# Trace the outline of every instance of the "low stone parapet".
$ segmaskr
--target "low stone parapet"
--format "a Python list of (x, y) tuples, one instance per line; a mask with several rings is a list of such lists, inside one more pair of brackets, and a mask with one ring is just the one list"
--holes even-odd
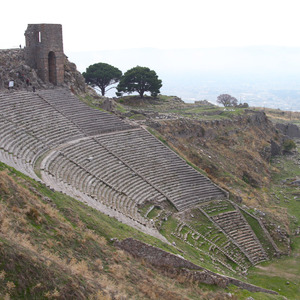
[(259, 287), (254, 285), (243, 282), (234, 278), (229, 277), (212, 272), (193, 263), (177, 255), (165, 251), (132, 238), (129, 238), (122, 241), (116, 241), (115, 246), (129, 253), (136, 258), (140, 258), (154, 266), (172, 274), (176, 273), (181, 274), (194, 281), (209, 284), (213, 284), (223, 288), (225, 288), (230, 284), (232, 284), (252, 292), (262, 292), (270, 294), (278, 294), (277, 292)]

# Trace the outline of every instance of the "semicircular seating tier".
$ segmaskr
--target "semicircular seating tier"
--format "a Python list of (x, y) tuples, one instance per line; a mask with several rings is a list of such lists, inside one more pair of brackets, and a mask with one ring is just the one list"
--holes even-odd
[(80, 101), (72, 94), (68, 90), (60, 89), (54, 90), (43, 90), (38, 92), (39, 95), (53, 107), (67, 118), (77, 126), (82, 131), (89, 136), (103, 133), (130, 129), (134, 127), (126, 123), (116, 116), (107, 112), (102, 111), (92, 108)]
[(158, 202), (168, 200), (179, 210), (184, 210), (207, 200), (227, 197), (227, 193), (214, 184), (207, 178), (192, 168), (183, 160), (144, 129), (131, 125), (109, 113), (93, 109), (83, 103), (66, 89), (42, 90), (37, 93), (23, 92), (16, 92), (0, 94), (0, 160), (12, 166), (34, 178), (39, 179), (33, 169), (42, 168), (43, 180), (71, 187), (102, 202), (111, 207), (133, 218), (138, 220), (137, 206), (147, 201)]
[(52, 148), (71, 140), (77, 139), (86, 136), (83, 132), (67, 118), (38, 95), (33, 93), (24, 92), (0, 93), (0, 151), (1, 160), (30, 176), (36, 179), (37, 178), (33, 170), (34, 164), (41, 155)]
[(143, 129), (126, 131), (100, 135), (94, 138), (98, 141), (117, 157), (132, 168), (133, 171), (141, 176), (148, 182), (155, 187), (175, 206), (177, 210), (183, 210), (204, 201), (207, 201), (211, 199), (224, 198), (226, 194), (224, 191), (214, 184), (206, 177), (192, 168), (176, 154), (164, 145), (156, 138)]

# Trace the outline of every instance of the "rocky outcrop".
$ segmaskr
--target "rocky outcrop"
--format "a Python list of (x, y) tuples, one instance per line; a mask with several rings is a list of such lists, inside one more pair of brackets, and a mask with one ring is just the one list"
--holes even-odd
[(286, 124), (277, 123), (276, 126), (276, 128), (280, 130), (283, 134), (291, 138), (300, 138), (300, 130), (298, 126), (290, 123)]
[[(258, 127), (262, 130), (266, 129), (275, 133), (275, 129), (272, 124), (267, 117), (264, 112), (259, 112), (248, 110), (246, 110), (244, 115), (239, 116), (233, 119), (224, 119), (208, 121), (206, 120), (193, 120), (181, 118), (174, 121), (170, 121), (168, 124), (177, 128), (173, 131), (172, 135), (180, 137), (187, 137), (202, 138), (206, 140), (212, 140), (219, 136), (223, 134), (228, 137), (232, 136), (240, 132), (245, 131), (249, 129), (254, 127)], [(165, 124), (152, 119), (145, 124), (156, 129), (163, 128)]]
[(115, 112), (116, 110), (116, 102), (113, 100), (109, 98), (103, 98), (101, 99), (105, 99), (104, 100), (100, 107), (105, 110), (111, 112)]
[(85, 83), (85, 80), (81, 73), (77, 70), (76, 64), (69, 61), (67, 57), (65, 57), (65, 62), (64, 67), (65, 71), (64, 76), (64, 84), (69, 87), (69, 88), (74, 94), (79, 95), (87, 94), (93, 97), (97, 97), (97, 93), (90, 87)]
[[(44, 82), (37, 76), (37, 71), (26, 64), (25, 59), (25, 49), (9, 49), (7, 50), (0, 50), (0, 89), (2, 92), (9, 91), (9, 82), (13, 81), (13, 90), (23, 90), (32, 91), (34, 86), (35, 90), (49, 89), (54, 88), (53, 84)], [(72, 63), (65, 56), (64, 71), (64, 82), (63, 86), (67, 87), (76, 95), (88, 94), (92, 96), (97, 96), (96, 92), (85, 84), (84, 78), (79, 71), (77, 71), (76, 65)]]
[(282, 153), (282, 148), (278, 143), (273, 140), (271, 140), (270, 151), (270, 155), (272, 156), (281, 155)]
[[(251, 110), (246, 110), (243, 114), (234, 116), (230, 119), (206, 120), (200, 120), (184, 118), (180, 118), (171, 120), (157, 120), (153, 119), (146, 122), (147, 125), (153, 128), (177, 151), (184, 156), (195, 165), (206, 172), (209, 178), (225, 189), (230, 190), (234, 199), (241, 199), (246, 203), (249, 199), (249, 193), (255, 192), (252, 187), (261, 187), (270, 182), (271, 178), (269, 163), (272, 156), (281, 154), (284, 137), (267, 117), (265, 113)], [(231, 188), (235, 183), (240, 184), (241, 180), (245, 183), (244, 190)], [(259, 205), (260, 200), (258, 193), (255, 196), (255, 205)]]
[(13, 89), (16, 90), (28, 89), (32, 90), (32, 87), (39, 88), (45, 88), (46, 86), (43, 82), (37, 75), (36, 71), (25, 64), (24, 49), (10, 49), (8, 50), (0, 50), (0, 90), (4, 91), (8, 91), (9, 84), (10, 80), (14, 82)]
[(211, 103), (206, 100), (197, 100), (194, 102), (196, 105), (203, 106), (210, 106), (214, 107), (215, 105)]

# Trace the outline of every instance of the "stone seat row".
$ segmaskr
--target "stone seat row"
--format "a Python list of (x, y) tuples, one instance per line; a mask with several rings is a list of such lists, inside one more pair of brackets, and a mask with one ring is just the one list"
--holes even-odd
[[(95, 146), (97, 145), (92, 145), (92, 149), (97, 149), (96, 152), (99, 152), (100, 153), (99, 149)], [(76, 153), (78, 151), (74, 150), (76, 151), (73, 150), (77, 148), (75, 147), (76, 148), (72, 147), (70, 151), (72, 151), (69, 154), (71, 153), (72, 155), (72, 152)], [(82, 147), (82, 144), (79, 148), (79, 149), (84, 148), (86, 149), (86, 147)], [(94, 155), (94, 152), (90, 152), (91, 155)], [(159, 198), (162, 196), (160, 195), (157, 197), (155, 198)], [(84, 155), (85, 152), (83, 152), (83, 156), (85, 157), (85, 153)], [(106, 164), (108, 165), (111, 165), (111, 160), (110, 163)], [(57, 162), (59, 166), (60, 164), (59, 160), (58, 162)], [(101, 168), (101, 172), (103, 172), (103, 168)], [(130, 177), (131, 173), (130, 175), (129, 173), (129, 179)], [(91, 142), (88, 143), (91, 145)], [(118, 167), (120, 166), (118, 165), (117, 165)], [(96, 150), (92, 150), (94, 151)]]
[(0, 122), (2, 125), (5, 124), (5, 126), (1, 126), (0, 133), (0, 147), (6, 151), (13, 154), (17, 157), (21, 158), (28, 162), (33, 162), (37, 159), (38, 155), (49, 148), (38, 139), (26, 131), (22, 130), (15, 124), (11, 122), (7, 121), (5, 123), (3, 119)]
[[(233, 214), (237, 214), (238, 212), (234, 212), (230, 212), (222, 213), (217, 216), (210, 216), (206, 215), (209, 219), (215, 223), (228, 237), (234, 244), (234, 245), (238, 246), (247, 257), (252, 264), (255, 264), (268, 259), (264, 251), (257, 239), (255, 239), (254, 234), (250, 228), (245, 226), (244, 229), (247, 233), (247, 235), (243, 234), (243, 230), (241, 225), (238, 231), (235, 227), (228, 229), (220, 220), (224, 220), (224, 218), (218, 218), (218, 216), (223, 215), (229, 217)], [(233, 252), (229, 252), (234, 256), (234, 249)], [(228, 248), (228, 244), (223, 247)], [(199, 210), (201, 211), (205, 214), (204, 210)]]
[[(48, 162), (43, 168), (54, 174), (59, 178), (69, 182), (72, 180), (71, 184), (82, 189), (92, 194), (89, 178), (96, 177), (114, 187), (121, 192), (127, 194), (138, 202), (143, 202), (143, 199), (150, 196), (161, 201), (166, 199), (150, 185), (137, 175), (133, 175), (132, 171), (113, 156), (108, 153), (97, 144), (93, 145), (94, 141), (84, 141), (91, 145), (93, 149), (92, 155), (94, 155), (92, 163), (83, 164), (87, 157), (88, 151), (82, 152), (76, 150), (77, 145), (72, 145), (71, 147), (64, 149), (60, 149), (60, 155), (53, 156), (50, 163)], [(81, 146), (79, 148), (85, 143), (81, 142)], [(77, 171), (73, 171), (75, 167)]]
[(108, 134), (100, 135), (95, 138), (110, 151), (125, 162), (134, 170), (148, 180), (152, 185), (157, 187), (166, 195), (167, 195), (176, 207), (181, 210), (200, 202), (214, 198), (226, 198), (225, 193), (208, 179), (193, 169), (174, 153), (168, 149), (157, 140), (144, 130), (142, 129), (128, 132), (117, 132), (113, 134)]
[(132, 126), (126, 123), (115, 116), (98, 110), (93, 109), (81, 102), (73, 95), (69, 92), (65, 90), (61, 89), (51, 90), (39, 91), (39, 96), (62, 113), (88, 135), (93, 135), (99, 133), (112, 131), (117, 130), (124, 130), (132, 128)]
[[(24, 92), (16, 93), (1, 95), (0, 100), (0, 105), (2, 116), (15, 124), (20, 131), (24, 131), (22, 135), (16, 135), (11, 132), (5, 131), (5, 138), (2, 138), (1, 144), (4, 144), (6, 140), (11, 140), (10, 148), (6, 150), (10, 151), (16, 155), (24, 155), (24, 152), (18, 153), (18, 148), (28, 148), (32, 153), (36, 152), (37, 145), (34, 143), (30, 144), (33, 138), (40, 141), (38, 143), (46, 144), (49, 146), (55, 146), (64, 142), (84, 136), (84, 134), (70, 121), (37, 95), (32, 93)], [(31, 139), (27, 138), (32, 135)]]
[[(246, 267), (249, 267), (249, 262), (245, 255), (241, 251), (238, 247), (238, 246), (232, 243), (225, 234), (216, 227), (215, 227), (213, 223), (212, 223), (210, 227), (208, 227), (212, 229), (208, 230), (204, 235), (201, 235), (198, 231), (198, 236), (194, 237), (197, 241), (201, 236), (204, 236), (206, 239), (215, 244), (218, 243), (218, 247), (219, 247), (228, 254), (237, 262), (242, 265)], [(180, 232), (183, 228), (184, 226), (180, 222), (174, 232)]]
[(39, 95), (44, 99), (51, 105), (61, 112), (73, 122), (80, 126), (78, 127), (86, 126), (90, 126), (94, 124), (94, 127), (99, 127), (99, 123), (102, 126), (108, 126), (113, 124), (117, 124), (121, 126), (128, 128), (128, 125), (115, 116), (111, 115), (107, 113), (92, 109), (86, 105), (81, 102), (75, 97), (70, 93), (64, 90), (47, 90), (45, 91), (40, 91)]
[[(132, 205), (132, 203), (128, 203), (127, 210), (124, 210), (124, 206), (119, 204), (120, 200), (115, 197), (114, 196), (115, 201), (111, 203), (102, 199), (101, 203), (102, 203), (109, 208), (119, 212), (123, 215), (125, 215), (131, 219), (145, 226), (151, 226), (151, 224), (139, 214), (135, 206)], [(89, 199), (95, 198), (87, 194), (81, 193), (77, 191), (71, 186), (61, 181), (57, 181), (56, 178), (47, 172), (42, 171), (43, 178), (53, 187), (57, 190), (63, 192), (76, 198), (77, 198), (79, 193), (81, 196), (81, 198), (86, 199), (86, 203), (90, 203)], [(118, 208), (121, 207), (121, 209)]]
[(32, 164), (25, 161), (24, 159), (18, 158), (12, 154), (7, 152), (2, 149), (0, 149), (0, 161), (12, 167), (30, 177), (35, 179), (37, 181), (41, 182), (41, 181), (36, 175), (33, 169)]
[[(79, 164), (83, 166), (90, 171), (99, 175), (100, 176), (110, 176), (110, 180), (124, 181), (125, 177), (130, 178), (133, 176), (137, 175), (125, 165), (118, 159), (107, 151), (97, 143), (92, 140), (85, 140), (75, 146), (68, 148), (64, 149), (64, 155), (68, 156), (70, 159), (74, 160)], [(124, 173), (124, 179), (121, 178), (123, 173)]]
[(79, 132), (78, 128), (62, 115), (50, 107), (47, 103), (40, 104), (40, 109), (32, 109), (31, 104), (20, 106), (20, 110), (15, 109), (11, 104), (6, 106), (11, 108), (11, 113), (6, 110), (8, 109), (2, 109), (1, 112), (6, 118), (12, 121), (24, 126), (34, 128), (36, 132), (41, 130), (41, 129), (46, 127), (48, 130), (52, 128), (57, 130), (58, 129), (66, 131), (70, 130)]
[(19, 92), (7, 93), (2, 93), (0, 96), (0, 102), (3, 103), (9, 104), (14, 103), (12, 104), (17, 104), (25, 102), (33, 102), (37, 100), (35, 99), (39, 99), (34, 96), (37, 96), (33, 93), (31, 93), (24, 91), (17, 91)]
[(249, 226), (245, 221), (237, 210), (231, 211), (219, 214), (219, 215), (211, 217), (213, 221), (217, 223), (224, 231), (227, 234), (240, 245), (240, 246), (247, 254), (249, 258), (254, 264), (262, 261), (267, 259), (267, 256), (263, 248), (253, 232)]
[(239, 243), (243, 249), (245, 249), (248, 253), (249, 254), (253, 255), (252, 259), (255, 260), (255, 258), (260, 257), (265, 257), (265, 254), (262, 250), (260, 245), (250, 236), (244, 237), (243, 239), (237, 238), (234, 237), (234, 236), (230, 236)]
[(35, 161), (30, 156), (37, 152), (41, 149), (46, 149), (50, 146), (55, 146), (61, 143), (63, 143), (71, 139), (80, 137), (80, 133), (74, 131), (62, 130), (54, 128), (42, 130), (36, 130), (36, 128), (31, 128), (29, 127), (25, 128), (21, 125), (4, 119), (2, 119), (0, 127), (0, 133), (1, 147), (19, 157), (21, 157), (29, 161)]
[[(127, 147), (131, 140), (135, 138), (135, 136), (142, 135), (151, 135), (143, 130), (137, 130), (135, 131), (131, 131), (129, 135), (124, 135), (124, 133), (117, 133), (113, 135), (105, 135), (98, 137), (101, 143), (105, 144), (107, 147), (112, 149), (118, 153), (123, 154), (124, 158), (130, 159), (131, 158), (133, 162), (138, 161), (139, 157), (153, 159), (161, 164), (161, 162), (172, 163), (168, 166), (172, 166), (173, 163), (181, 164), (182, 165), (187, 166), (187, 164), (179, 158), (176, 154), (169, 150), (158, 141), (154, 138), (148, 137), (150, 142), (144, 143), (140, 142), (146, 140), (140, 139), (138, 144), (137, 141), (132, 144), (132, 147)], [(129, 150), (135, 151), (135, 155), (130, 155), (131, 151)], [(120, 139), (120, 136), (124, 136), (127, 138), (124, 139)], [(140, 148), (137, 152), (137, 148)], [(114, 140), (113, 142), (112, 137)]]
[[(106, 184), (107, 182), (87, 172), (71, 161), (66, 161), (65, 157), (60, 154), (56, 153), (56, 156), (52, 155), (53, 160), (52, 163), (48, 163), (44, 166), (49, 166), (48, 170), (43, 169), (44, 173), (46, 171), (53, 176), (68, 184), (75, 187), (84, 193), (104, 202), (107, 205), (133, 218), (137, 218), (138, 213), (136, 205), (140, 199), (146, 195), (147, 193), (143, 185), (139, 188), (139, 195), (137, 192), (137, 186), (136, 182), (132, 184), (133, 193), (129, 190), (125, 191), (115, 188), (115, 186)], [(71, 171), (71, 176), (66, 172)], [(59, 156), (62, 159), (58, 159)], [(140, 195), (140, 198), (137, 196)]]
[[(74, 152), (70, 152), (70, 156), (62, 155), (67, 162), (58, 161), (61, 165), (57, 166), (59, 172), (58, 177), (65, 173), (63, 179), (77, 186), (87, 189), (92, 187), (92, 177), (100, 178), (124, 193), (129, 193), (133, 197), (137, 195), (142, 198), (140, 190), (150, 191), (145, 194), (162, 200), (167, 195), (177, 208), (183, 209), (195, 204), (200, 201), (205, 201), (214, 197), (226, 197), (225, 193), (204, 177), (191, 168), (173, 152), (168, 149), (144, 130), (135, 130), (130, 126), (116, 117), (103, 112), (93, 110), (82, 103), (69, 93), (61, 90), (53, 90), (49, 91), (41, 91), (39, 95), (28, 93), (23, 93), (18, 97), (11, 99), (12, 110), (7, 110), (7, 115), (15, 118), (14, 126), (19, 130), (13, 128), (8, 132), (4, 132), (6, 149), (16, 155), (22, 149), (29, 149), (28, 153), (35, 153), (38, 148), (38, 155), (45, 151), (75, 138), (81, 139), (85, 135), (97, 132), (119, 130), (123, 131), (98, 136), (95, 143), (86, 144), (77, 143), (81, 146)], [(75, 180), (69, 162), (74, 160), (83, 172), (76, 172)], [(36, 110), (28, 117), (30, 101)], [(84, 156), (88, 154), (97, 157), (89, 162)], [(15, 107), (21, 110), (19, 120)], [(48, 168), (53, 167), (54, 172), (56, 167), (49, 164)], [(96, 128), (103, 123), (103, 128)], [(37, 141), (33, 143), (30, 137)], [(112, 123), (107, 126), (109, 119)], [(156, 158), (157, 164), (152, 163)], [(87, 148), (84, 152), (81, 148)], [(123, 130), (130, 127), (128, 131)], [(71, 145), (72, 149), (77, 147)], [(23, 142), (13, 142), (17, 140)], [(97, 156), (97, 152), (102, 153)], [(82, 156), (77, 154), (82, 152)], [(96, 150), (92, 150), (94, 146)]]
[[(4, 102), (5, 97), (0, 97), (0, 103), (1, 113), (8, 119), (17, 123), (21, 125), (26, 124), (26, 129), (31, 128), (36, 130), (34, 131), (40, 131), (46, 127), (49, 131), (51, 127), (56, 129), (54, 130), (63, 129), (66, 131), (73, 130), (70, 135), (77, 131), (78, 135), (82, 134), (75, 125), (71, 122), (64, 116), (50, 106), (50, 105), (35, 94), (22, 92), (20, 97), (23, 99), (28, 94), (28, 101), (18, 102), (14, 102), (15, 98), (8, 100), (12, 100)], [(10, 97), (14, 97), (9, 94)]]
[[(187, 183), (182, 183), (184, 178), (182, 174), (186, 172), (185, 168), (179, 167), (178, 172), (177, 179), (174, 171), (174, 167), (171, 167), (171, 170), (163, 169), (163, 164), (161, 161), (159, 165), (154, 164), (149, 161), (149, 173), (143, 174), (155, 185), (158, 183), (165, 187), (165, 193), (172, 197), (173, 194), (176, 197), (181, 197), (181, 194), (186, 194), (184, 195), (189, 196), (197, 194), (197, 190), (201, 192), (209, 192), (209, 196), (211, 196), (211, 182), (207, 178), (201, 177), (201, 181), (198, 181), (198, 185), (192, 185), (189, 183), (195, 179), (195, 174), (191, 174), (187, 179)], [(143, 171), (147, 165), (147, 161), (141, 161), (141, 158), (138, 163), (138, 167), (140, 165), (142, 169), (141, 171), (136, 165), (134, 165), (138, 172)], [(168, 185), (164, 185), (168, 180), (167, 176), (169, 176), (171, 183)], [(203, 181), (207, 182), (209, 186), (208, 190), (204, 185), (203, 185)], [(196, 195), (197, 201), (193, 201), (193, 203), (197, 202), (201, 198)], [(173, 183), (175, 178), (178, 182)], [(169, 166), (168, 162), (164, 163)], [(158, 176), (160, 172), (162, 175)], [(178, 190), (175, 189), (177, 185)], [(177, 160), (178, 162), (178, 158), (176, 156)], [(122, 158), (124, 159), (124, 155)], [(96, 138), (99, 139), (99, 137)]]

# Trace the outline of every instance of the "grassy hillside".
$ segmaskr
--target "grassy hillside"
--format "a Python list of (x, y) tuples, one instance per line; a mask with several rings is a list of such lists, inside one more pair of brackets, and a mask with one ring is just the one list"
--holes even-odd
[[(265, 284), (270, 288), (284, 295), (289, 299), (300, 299), (300, 221), (300, 190), (299, 186), (293, 185), (292, 182), (300, 178), (299, 157), (300, 159), (300, 148), (298, 142), (298, 150), (292, 155), (273, 158), (272, 164), (276, 168), (277, 172), (272, 173), (272, 179), (270, 185), (264, 188), (264, 192), (271, 195), (271, 200), (266, 207), (273, 215), (280, 216), (282, 221), (275, 224), (272, 221), (268, 229), (272, 232), (273, 236), (277, 235), (278, 246), (282, 240), (286, 238), (290, 241), (289, 255), (281, 257), (280, 259), (275, 259), (271, 262), (264, 263), (256, 268), (250, 269), (249, 276), (249, 280), (255, 284)], [(285, 225), (287, 229), (287, 234), (282, 230)], [(266, 217), (270, 218), (271, 214)]]
[(44, 186), (35, 182), (1, 163), (0, 166), (0, 299), (175, 299), (230, 299), (225, 290), (213, 287), (192, 283), (180, 275), (173, 274), (170, 278), (142, 261), (136, 260), (113, 246), (112, 238), (121, 238), (132, 237), (157, 246), (170, 251), (176, 250), (165, 244), (141, 233), (102, 214), (71, 198), (59, 193), (51, 191)]
[(168, 96), (160, 95), (156, 98), (148, 97), (147, 96), (141, 99), (137, 96), (127, 96), (116, 99), (117, 102), (116, 111), (124, 114), (128, 117), (135, 120), (146, 120), (150, 118), (161, 119), (165, 119), (181, 117), (198, 120), (218, 120), (227, 119), (241, 114), (246, 110), (243, 108), (236, 108), (233, 110), (230, 108), (224, 108), (213, 105), (206, 101), (193, 103), (185, 103), (179, 98), (175, 96)]
[(258, 110), (264, 111), (266, 114), (273, 122), (278, 123), (291, 123), (295, 124), (299, 126), (300, 124), (300, 112), (283, 111), (279, 109), (261, 108), (255, 108)]

